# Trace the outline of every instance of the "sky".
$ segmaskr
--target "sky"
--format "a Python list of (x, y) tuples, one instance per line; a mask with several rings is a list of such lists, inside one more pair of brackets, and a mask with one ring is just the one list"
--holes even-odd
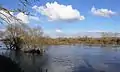
[[(38, 26), (38, 25), (41, 26), (45, 34), (46, 34), (53, 37), (58, 36), (65, 36), (76, 35), (80, 33), (81, 32), (120, 32), (120, 0), (40, 0), (39, 2), (31, 4), (33, 5), (28, 8), (28, 10), (35, 16), (28, 16), (22, 13), (19, 13), (15, 16), (20, 19), (25, 23), (28, 24), (33, 27)], [(0, 0), (0, 4), (9, 9), (19, 8), (18, 1), (16, 0)]]

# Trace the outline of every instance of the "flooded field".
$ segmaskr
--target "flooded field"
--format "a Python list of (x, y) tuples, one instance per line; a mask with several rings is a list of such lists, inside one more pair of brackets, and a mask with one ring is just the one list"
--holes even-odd
[(43, 56), (37, 55), (27, 54), (22, 52), (16, 53), (17, 52), (2, 49), (0, 50), (0, 54), (10, 58), (18, 64), (24, 72), (116, 72), (120, 71), (120, 47), (112, 48), (114, 47), (109, 47), (91, 46), (77, 45), (73, 46), (67, 45), (61, 45), (57, 46), (49, 46), (46, 50), (45, 54)]

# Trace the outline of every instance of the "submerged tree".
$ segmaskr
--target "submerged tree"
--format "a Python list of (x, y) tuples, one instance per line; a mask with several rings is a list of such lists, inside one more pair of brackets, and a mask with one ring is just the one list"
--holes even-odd
[(42, 47), (40, 46), (43, 46), (43, 40), (42, 42), (43, 33), (41, 28), (32, 28), (26, 25), (16, 24), (11, 24), (7, 26), (5, 32), (5, 38), (4, 43), (8, 49), (19, 50), (33, 49), (37, 49), (36, 48), (41, 50)]
[(30, 49), (37, 49), (35, 48), (42, 50), (42, 51), (44, 50), (40, 47), (43, 46), (44, 42), (43, 37), (43, 32), (41, 28), (42, 27), (39, 27), (33, 28), (26, 24), (21, 20), (19, 19), (15, 16), (14, 15), (13, 13), (18, 13), (20, 12), (26, 15), (31, 15), (29, 11), (27, 10), (26, 10), (28, 6), (29, 6), (34, 2), (39, 0), (17, 0), (20, 2), (18, 3), (22, 5), (21, 8), (13, 9), (14, 10), (9, 10), (4, 7), (0, 6), (0, 20), (1, 24), (5, 27), (4, 34), (1, 36), (5, 39), (3, 39), (4, 43), (8, 49), (12, 49), (17, 51), (21, 50)]

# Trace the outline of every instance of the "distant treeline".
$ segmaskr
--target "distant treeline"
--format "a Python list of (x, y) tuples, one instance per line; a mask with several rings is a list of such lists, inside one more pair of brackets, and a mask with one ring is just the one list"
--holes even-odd
[(43, 39), (45, 44), (52, 45), (60, 45), (73, 44), (92, 44), (90, 45), (94, 44), (107, 45), (120, 45), (120, 38), (118, 37), (105, 37), (97, 38), (83, 37), (79, 37), (77, 38), (47, 38)]

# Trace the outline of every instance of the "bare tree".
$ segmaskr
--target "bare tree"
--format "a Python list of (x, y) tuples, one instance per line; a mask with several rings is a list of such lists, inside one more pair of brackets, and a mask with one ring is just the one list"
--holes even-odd
[[(19, 0), (19, 4), (23, 5), (21, 6), (23, 7), (12, 10), (9, 10), (1, 6), (0, 7), (0, 19), (1, 25), (2, 23), (4, 27), (5, 25), (4, 38), (4, 43), (8, 49), (12, 49), (17, 51), (26, 49), (27, 47), (28, 49), (35, 48), (33, 49), (37, 48), (41, 48), (39, 47), (41, 46), (45, 43), (42, 41), (43, 39), (42, 40), (43, 36), (43, 32), (41, 28), (40, 27), (34, 28), (32, 28), (22, 22), (23, 21), (17, 18), (13, 15), (12, 16), (11, 12), (21, 12), (27, 15), (31, 15), (29, 11), (27, 10), (26, 10), (28, 6), (29, 6), (33, 3), (32, 2), (40, 1), (38, 0)], [(42, 49), (43, 48), (39, 49), (42, 50)]]

